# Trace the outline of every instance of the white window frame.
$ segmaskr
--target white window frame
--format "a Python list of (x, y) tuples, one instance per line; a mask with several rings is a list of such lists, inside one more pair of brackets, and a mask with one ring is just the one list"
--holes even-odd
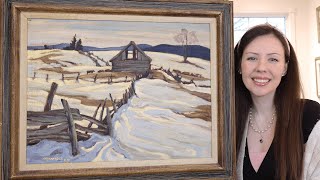
[(286, 36), (291, 43), (295, 50), (296, 48), (296, 28), (295, 18), (296, 12), (294, 11), (289, 11), (285, 12), (267, 12), (263, 13), (263, 12), (256, 13), (252, 12), (248, 13), (234, 13), (234, 18), (249, 17), (255, 18), (262, 17), (262, 18), (269, 17), (285, 17), (285, 24), (286, 32)]

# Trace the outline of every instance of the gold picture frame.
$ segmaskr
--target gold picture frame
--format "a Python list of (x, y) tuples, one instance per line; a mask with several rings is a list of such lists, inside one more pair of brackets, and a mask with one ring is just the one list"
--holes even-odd
[[(77, 177), (77, 179), (103, 178), (114, 179), (124, 178), (139, 179), (155, 179), (159, 178), (172, 179), (195, 179), (199, 178), (226, 179), (233, 179), (235, 175), (235, 131), (234, 112), (233, 51), (233, 35), (232, 2), (217, 0), (161, 0), (155, 1), (141, 0), (119, 1), (115, 0), (93, 1), (88, 6), (85, 0), (74, 0), (54, 2), (48, 0), (38, 1), (14, 1), (7, 2), (0, 0), (2, 7), (1, 20), (5, 26), (1, 28), (1, 60), (1, 86), (4, 91), (0, 91), (1, 95), (1, 110), (3, 114), (2, 139), (3, 175), (4, 179), (19, 179), (68, 178)], [(209, 130), (209, 157), (196, 156), (188, 159), (186, 152), (182, 158), (173, 157), (154, 159), (138, 159), (122, 161), (118, 160), (110, 162), (100, 161), (80, 162), (67, 160), (62, 157), (50, 156), (40, 158), (52, 161), (53, 163), (39, 163), (29, 160), (30, 147), (35, 141), (29, 141), (29, 123), (31, 111), (29, 106), (30, 80), (38, 77), (36, 73), (30, 75), (30, 61), (38, 58), (30, 58), (29, 49), (39, 50), (29, 44), (34, 38), (31, 33), (35, 31), (38, 38), (44, 30), (33, 24), (41, 24), (43, 19), (51, 24), (61, 20), (65, 24), (75, 22), (74, 26), (80, 27), (79, 22), (85, 21), (90, 23), (112, 21), (114, 27), (117, 22), (133, 23), (142, 22), (145, 30), (141, 30), (147, 36), (147, 26), (162, 27), (164, 31), (175, 24), (208, 24), (209, 33), (207, 37), (210, 51), (209, 62), (210, 87)], [(201, 75), (179, 73), (175, 71), (151, 64), (147, 66), (152, 73), (133, 77), (132, 82), (145, 78), (149, 81), (155, 79), (165, 83), (171, 82), (177, 86), (193, 84), (197, 87), (196, 76), (201, 79)], [(131, 59), (136, 57), (149, 59), (148, 54), (142, 51), (138, 45), (131, 41), (127, 46), (134, 49)], [(82, 76), (78, 71), (78, 77), (96, 82), (98, 73), (96, 69), (96, 77), (88, 71)], [(58, 62), (50, 58), (46, 61), (42, 59), (40, 63), (47, 65), (51, 63), (55, 63), (64, 68), (63, 63), (75, 64), (66, 60)], [(77, 146), (77, 142), (70, 137), (71, 150), (74, 158), (80, 150), (72, 147)], [(67, 103), (62, 100), (67, 120), (73, 116)], [(127, 57), (130, 50), (123, 48), (111, 60), (117, 59), (125, 52)], [(78, 124), (70, 122), (67, 133), (77, 135), (75, 130), (71, 130)], [(178, 112), (185, 117), (200, 117), (195, 113)], [(199, 93), (185, 89), (187, 93), (203, 98)], [(123, 97), (140, 96), (135, 92), (128, 95), (124, 93)], [(44, 52), (51, 48), (46, 44), (42, 45)], [(97, 123), (97, 127), (102, 127), (102, 124), (91, 118), (91, 122)], [(112, 70), (100, 73), (102, 74), (113, 73), (118, 70)], [(132, 31), (121, 29), (119, 25), (118, 30), (126, 31), (127, 36)], [(69, 78), (62, 72), (62, 81)], [(123, 82), (127, 82), (131, 75), (126, 75)], [(62, 32), (56, 30), (56, 40)], [(77, 52), (85, 54), (89, 57), (91, 53), (83, 53), (82, 49)], [(113, 105), (121, 103), (111, 99)], [(156, 72), (160, 72), (165, 75), (159, 77)], [(72, 48), (72, 43), (63, 49)], [(96, 56), (96, 61), (104, 61)], [(33, 97), (38, 97), (39, 93), (37, 91)], [(55, 49), (48, 51), (52, 52), (61, 51)], [(60, 149), (51, 153), (60, 153)], [(42, 123), (39, 129), (45, 128)], [(187, 31), (183, 29), (179, 35)], [(103, 83), (110, 83), (109, 79)], [(33, 26), (39, 29), (32, 30)], [(153, 144), (153, 149), (158, 147)], [(73, 38), (79, 38), (75, 34)], [(205, 84), (202, 88), (208, 88)], [(128, 92), (135, 88), (129, 88)], [(189, 75), (195, 78), (190, 79)], [(37, 85), (38, 90), (42, 89)], [(49, 78), (47, 73), (47, 83)]]

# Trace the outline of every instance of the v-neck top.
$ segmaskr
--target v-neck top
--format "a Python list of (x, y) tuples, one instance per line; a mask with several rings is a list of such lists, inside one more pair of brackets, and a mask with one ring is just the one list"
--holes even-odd
[[(246, 180), (270, 180), (275, 179), (275, 167), (276, 163), (274, 155), (274, 143), (271, 144), (257, 172), (254, 169), (250, 161), (248, 147), (246, 142), (244, 159), (243, 166), (243, 179)], [(318, 121), (319, 116), (320, 112), (320, 106), (317, 102), (309, 100), (306, 100), (305, 103), (304, 107), (302, 123), (303, 133), (304, 143), (306, 143), (311, 132), (313, 128)]]

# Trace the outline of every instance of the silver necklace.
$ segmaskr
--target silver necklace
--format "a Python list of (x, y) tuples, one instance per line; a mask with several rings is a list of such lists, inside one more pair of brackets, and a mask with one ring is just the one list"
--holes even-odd
[[(262, 134), (266, 132), (270, 129), (271, 129), (273, 123), (275, 118), (276, 111), (275, 110), (272, 116), (272, 118), (269, 122), (268, 120), (268, 124), (266, 128), (260, 129), (258, 125), (254, 119), (253, 116), (252, 108), (250, 108), (249, 113), (249, 124), (253, 131), (259, 134), (260, 135), (260, 139), (259, 142), (262, 143), (264, 142)], [(255, 122), (257, 128), (254, 127)]]

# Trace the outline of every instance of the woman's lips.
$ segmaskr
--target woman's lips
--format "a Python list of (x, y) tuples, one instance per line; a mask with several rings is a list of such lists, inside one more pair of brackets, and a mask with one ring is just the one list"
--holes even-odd
[(265, 85), (270, 82), (270, 79), (266, 78), (252, 78), (252, 80), (253, 80), (255, 84), (262, 86)]

